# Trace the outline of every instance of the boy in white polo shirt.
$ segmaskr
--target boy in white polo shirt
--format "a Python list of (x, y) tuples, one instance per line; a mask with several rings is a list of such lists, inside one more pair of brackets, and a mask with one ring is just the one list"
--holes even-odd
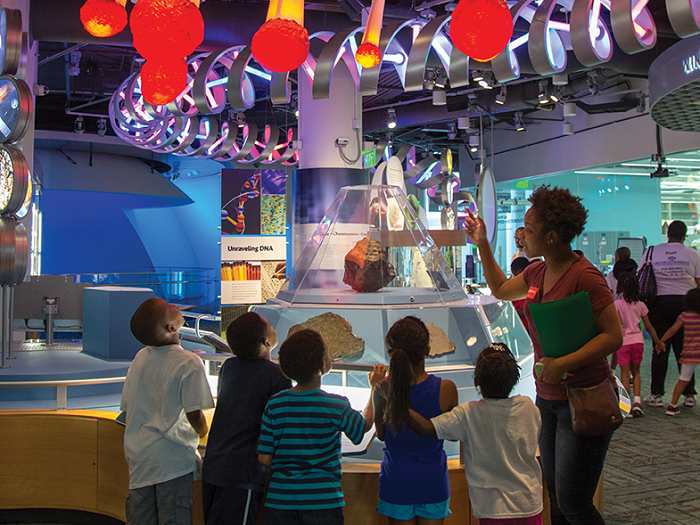
[(125, 456), (129, 467), (129, 488), (126, 505), (127, 525), (145, 525), (192, 524), (193, 484), (196, 474), (201, 473), (201, 458), (197, 450), (200, 437), (205, 435), (209, 429), (202, 410), (215, 407), (201, 359), (196, 355), (183, 349), (179, 344), (178, 330), (184, 325), (184, 319), (178, 307), (158, 298), (152, 298), (141, 304), (131, 319), (131, 330), (138, 341), (147, 346), (138, 352), (131, 365), (124, 384), (120, 407), (126, 414), (126, 425), (124, 441)]

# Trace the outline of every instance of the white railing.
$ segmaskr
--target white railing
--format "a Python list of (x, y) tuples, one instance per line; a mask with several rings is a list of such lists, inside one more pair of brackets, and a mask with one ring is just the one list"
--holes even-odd
[(83, 379), (65, 380), (29, 381), (4, 381), (0, 382), (0, 388), (5, 387), (51, 387), (55, 386), (57, 391), (56, 400), (56, 410), (67, 410), (67, 390), (68, 386), (77, 386), (103, 384), (117, 383), (124, 382), (127, 377), (111, 377), (109, 378)]

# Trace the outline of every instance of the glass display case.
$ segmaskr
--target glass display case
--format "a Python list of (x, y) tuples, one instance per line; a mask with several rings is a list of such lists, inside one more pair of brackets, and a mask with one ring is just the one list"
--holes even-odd
[[(324, 388), (347, 396), (359, 411), (369, 396), (367, 374), (374, 363), (390, 363), (384, 343), (384, 336), (393, 323), (411, 314), (424, 321), (431, 334), (431, 354), (426, 361), (426, 371), (454, 381), (458, 388), (460, 403), (479, 398), (473, 383), (474, 364), (479, 353), (492, 342), (503, 342), (508, 345), (522, 368), (521, 380), (515, 392), (534, 397), (532, 343), (512, 304), (485, 295), (467, 295), (455, 278), (440, 249), (419, 219), (418, 211), (400, 188), (393, 186), (352, 186), (341, 189), (295, 264), (277, 297), (253, 309), (268, 320), (276, 330), (281, 341), (298, 329), (308, 327), (318, 330), (324, 337), (334, 362), (334, 370), (323, 379)], [(382, 444), (368, 440), (358, 448), (344, 443), (344, 454), (358, 456), (361, 461), (381, 459)], [(448, 454), (457, 455), (457, 444), (447, 445)]]

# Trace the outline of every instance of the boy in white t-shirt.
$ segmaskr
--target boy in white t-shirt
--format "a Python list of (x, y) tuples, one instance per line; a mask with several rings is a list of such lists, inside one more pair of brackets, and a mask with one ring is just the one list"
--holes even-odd
[(541, 525), (543, 505), (542, 472), (536, 454), (541, 420), (539, 411), (530, 398), (519, 395), (508, 397), (520, 378), (520, 369), (506, 344), (494, 343), (482, 351), (475, 364), (474, 383), (484, 399), (460, 404), (451, 411), (427, 420), (411, 409), (411, 425), (419, 434), (436, 435), (439, 439), (458, 440), (463, 442), (465, 472), (474, 517), (479, 519), (479, 525), (495, 525), (506, 522), (510, 525)]
[(208, 426), (202, 410), (215, 407), (201, 359), (196, 355), (183, 349), (179, 344), (178, 330), (184, 325), (184, 319), (178, 307), (158, 298), (151, 298), (141, 304), (132, 317), (130, 327), (137, 340), (147, 346), (138, 352), (129, 369), (124, 385), (120, 407), (126, 414), (124, 449), (129, 471), (129, 488), (126, 504), (127, 525), (155, 525), (167, 523), (192, 524), (193, 484), (196, 474), (201, 473), (201, 457), (197, 450), (199, 438), (206, 435)]

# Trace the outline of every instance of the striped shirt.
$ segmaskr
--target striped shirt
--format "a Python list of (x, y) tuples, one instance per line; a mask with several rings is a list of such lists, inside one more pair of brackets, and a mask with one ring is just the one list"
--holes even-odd
[(270, 398), (263, 415), (262, 426), (258, 450), (259, 454), (272, 455), (272, 472), (265, 506), (279, 509), (329, 509), (343, 506), (344, 502), (341, 487), (341, 431), (355, 444), (361, 443), (364, 433), (365, 419), (360, 413), (352, 409), (347, 398), (318, 390), (302, 391), (285, 390)]
[(685, 311), (677, 318), (682, 321), (684, 334), (683, 347), (679, 363), (684, 364), (700, 364), (700, 315), (692, 311)]

